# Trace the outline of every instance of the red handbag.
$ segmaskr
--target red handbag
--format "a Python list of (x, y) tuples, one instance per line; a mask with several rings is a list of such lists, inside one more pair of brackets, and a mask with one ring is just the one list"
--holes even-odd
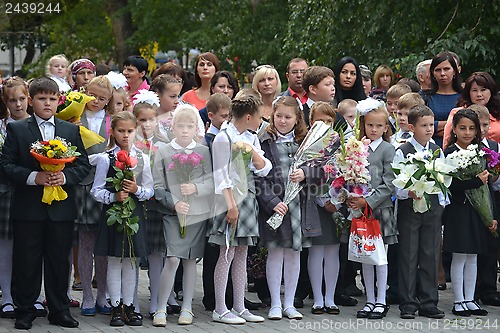
[(357, 218), (352, 218), (348, 247), (348, 259), (352, 261), (374, 265), (382, 265), (387, 264), (387, 257), (385, 247), (380, 229), (379, 221), (373, 217), (373, 211), (366, 205), (363, 215)]

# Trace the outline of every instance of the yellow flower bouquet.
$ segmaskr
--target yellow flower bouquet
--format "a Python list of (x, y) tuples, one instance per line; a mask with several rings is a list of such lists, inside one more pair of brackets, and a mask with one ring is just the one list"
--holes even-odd
[[(87, 95), (83, 93), (75, 91), (70, 91), (65, 94), (60, 96), (57, 110), (56, 117), (62, 120), (78, 122), (85, 109), (85, 105), (89, 102), (95, 99), (95, 97)], [(83, 143), (86, 149), (92, 146), (105, 141), (105, 139), (99, 135), (80, 125), (80, 132)]]
[[(45, 141), (37, 141), (32, 144), (30, 153), (40, 164), (42, 170), (46, 171), (55, 172), (63, 170), (66, 163), (72, 163), (80, 153), (76, 151), (77, 147), (73, 146), (64, 139), (56, 136), (53, 140)], [(51, 205), (54, 200), (59, 201), (65, 200), (68, 196), (67, 194), (61, 186), (44, 186), (44, 189), (42, 198), (42, 202)]]

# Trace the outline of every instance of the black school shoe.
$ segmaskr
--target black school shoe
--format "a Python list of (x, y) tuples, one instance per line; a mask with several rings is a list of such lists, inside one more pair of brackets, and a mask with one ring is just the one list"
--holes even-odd
[(334, 301), (336, 305), (347, 306), (355, 306), (359, 303), (358, 302), (355, 298), (348, 296), (350, 295), (343, 294), (341, 295), (336, 295), (335, 294)]
[[(478, 303), (472, 300), (473, 301), (465, 301), (464, 304), (465, 304), (467, 309), (470, 311), (471, 315), (478, 316), (486, 316), (488, 315), (488, 311), (481, 308)], [(469, 306), (468, 308), (467, 304), (471, 304), (475, 305), (476, 309), (469, 309)]]
[[(390, 307), (391, 306), (380, 303), (375, 303), (375, 308), (369, 313), (367, 318), (370, 319), (383, 319), (386, 315)], [(382, 312), (374, 311), (377, 308), (383, 308), (383, 310)]]
[(415, 319), (416, 310), (409, 308), (405, 308), (400, 311), (400, 318), (403, 319)]
[(445, 316), (444, 312), (440, 310), (436, 307), (430, 307), (432, 308), (420, 309), (419, 312), (419, 316), (422, 316), (433, 319), (440, 319), (444, 317)]

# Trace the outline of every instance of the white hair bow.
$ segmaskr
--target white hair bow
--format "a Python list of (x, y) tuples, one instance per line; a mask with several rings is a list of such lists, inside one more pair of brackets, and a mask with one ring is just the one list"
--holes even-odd
[(383, 106), (383, 103), (377, 100), (370, 97), (366, 99), (359, 101), (357, 105), (356, 104), (356, 109), (360, 116), (364, 116), (365, 115), (369, 112)]
[(125, 88), (127, 85), (126, 77), (121, 73), (118, 73), (111, 71), (105, 75), (108, 78), (112, 85), (114, 89)]
[(138, 93), (133, 97), (134, 104), (142, 103), (146, 103), (152, 105), (156, 105), (158, 108), (160, 105), (160, 101), (158, 96), (156, 92), (151, 91), (143, 89), (142, 89), (138, 91)]

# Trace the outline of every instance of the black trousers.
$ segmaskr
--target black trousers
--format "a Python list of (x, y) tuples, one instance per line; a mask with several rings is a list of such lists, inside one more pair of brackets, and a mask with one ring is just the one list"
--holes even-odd
[(12, 293), (18, 317), (35, 313), (34, 305), (41, 291), (42, 273), (42, 261), (43, 263), (45, 294), (49, 310), (49, 317), (66, 311), (69, 315), (69, 300), (67, 296), (68, 278), (70, 269), (69, 256), (73, 239), (74, 221), (53, 221), (49, 219), (42, 221), (33, 221), (13, 220), (13, 266)]

